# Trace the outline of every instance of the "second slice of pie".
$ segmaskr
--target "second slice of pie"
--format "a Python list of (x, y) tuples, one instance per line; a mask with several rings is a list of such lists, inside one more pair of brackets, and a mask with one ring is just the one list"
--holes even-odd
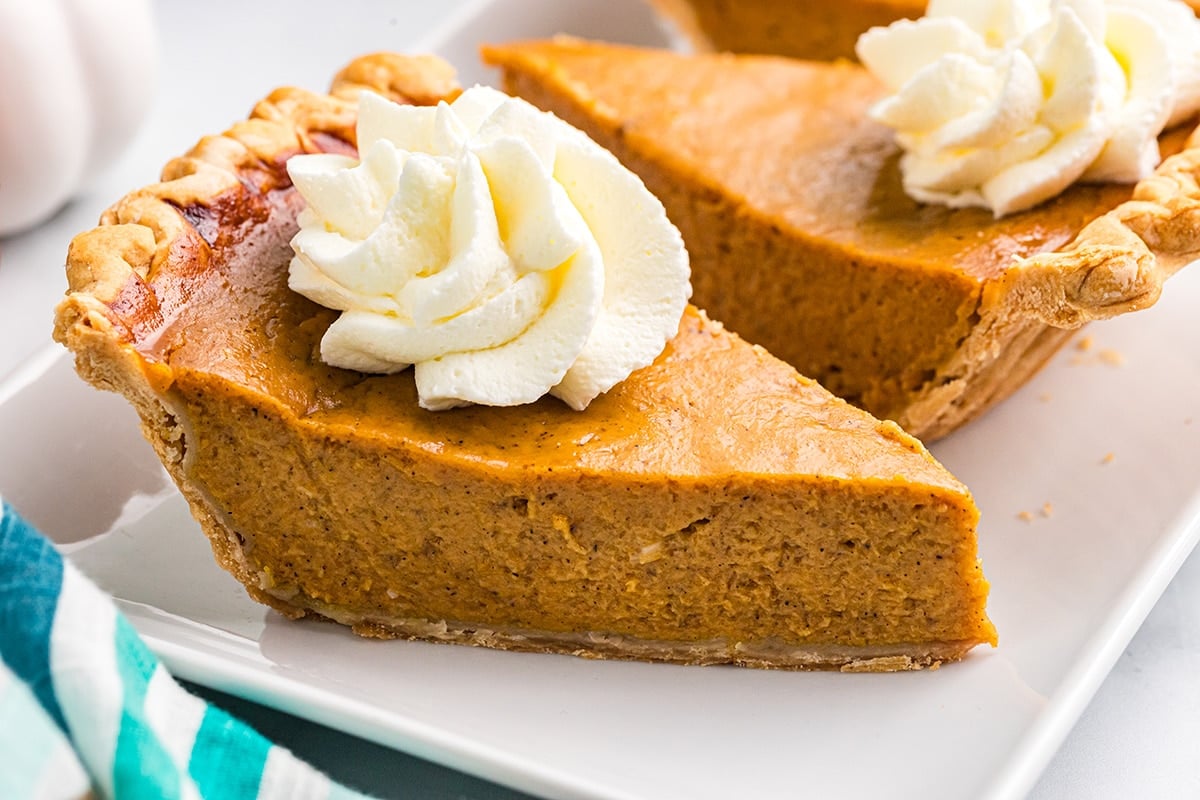
[(759, 343), (835, 393), (929, 441), (969, 421), (1019, 387), (1084, 323), (1153, 305), (1167, 276), (1200, 255), (1199, 149), (1189, 149), (1189, 126), (1168, 131), (1159, 141), (1167, 160), (1139, 184), (1078, 184), (1035, 208), (995, 220), (990, 210), (919, 204), (904, 193), (894, 132), (869, 117), (868, 109), (885, 94), (883, 85), (858, 64), (805, 62), (765, 56), (693, 55), (562, 38), (484, 48), (485, 60), (501, 68), (508, 90), (584, 129), (643, 178), (680, 229), (691, 253), (695, 302), (752, 342)]

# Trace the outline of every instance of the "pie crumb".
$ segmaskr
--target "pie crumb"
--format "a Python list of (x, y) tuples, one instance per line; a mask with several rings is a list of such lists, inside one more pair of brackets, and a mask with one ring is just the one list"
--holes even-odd
[(1074, 366), (1094, 365), (1099, 362), (1114, 367), (1122, 366), (1126, 360), (1123, 354), (1113, 348), (1105, 348), (1096, 350), (1094, 340), (1089, 336), (1085, 336), (1075, 343), (1074, 352), (1069, 359), (1069, 365)]
[(1038, 397), (1039, 401), (1043, 403), (1047, 403), (1051, 401), (1052, 397), (1050, 393), (1046, 392), (1039, 395)]
[(1041, 510), (1041, 515), (1046, 518), (1052, 517), (1053, 511), (1053, 505), (1049, 502), (1045, 502)]
[(1115, 458), (1114, 452), (1109, 452), (1102, 458), (1101, 463), (1106, 464), (1112, 463)]
[(1022, 511), (1017, 514), (1018, 519), (1022, 520), (1024, 522), (1029, 523), (1033, 521), (1034, 515), (1028, 511)]

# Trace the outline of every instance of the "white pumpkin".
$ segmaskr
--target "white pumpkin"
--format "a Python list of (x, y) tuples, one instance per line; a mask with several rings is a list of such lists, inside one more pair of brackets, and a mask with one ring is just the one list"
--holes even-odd
[(35, 225), (54, 213), (101, 168), (108, 164), (130, 140), (153, 99), (157, 62), (154, 28), (149, 0), (0, 0), (0, 237)]

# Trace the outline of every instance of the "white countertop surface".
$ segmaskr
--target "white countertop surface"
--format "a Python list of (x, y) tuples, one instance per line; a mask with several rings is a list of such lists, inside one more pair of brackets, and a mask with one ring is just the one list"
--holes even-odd
[[(33, 230), (0, 242), (0, 379), (50, 343), (52, 309), (66, 286), (62, 267), (70, 236), (93, 225), (104, 207), (129, 190), (154, 180), (161, 165), (190, 146), (201, 132), (220, 130), (243, 116), (267, 89), (287, 83), (322, 89), (335, 71), (355, 55), (379, 49), (406, 50), (454, 15), (471, 11), (469, 0), (359, 2), (352, 15), (318, 16), (329, 5), (297, 0), (188, 4), (160, 1), (156, 7), (161, 38), (161, 69), (152, 113), (131, 148), (55, 218)], [(1193, 554), (1181, 569), (1029, 796), (1035, 798), (1155, 798), (1200, 797), (1200, 583), (1200, 556)], [(489, 797), (499, 792), (486, 784), (460, 778), (444, 769), (376, 747), (357, 748), (350, 737), (255, 706), (239, 706), (254, 722), (320, 763), (323, 768), (383, 795), (393, 786), (404, 794), (421, 785), (423, 796)]]

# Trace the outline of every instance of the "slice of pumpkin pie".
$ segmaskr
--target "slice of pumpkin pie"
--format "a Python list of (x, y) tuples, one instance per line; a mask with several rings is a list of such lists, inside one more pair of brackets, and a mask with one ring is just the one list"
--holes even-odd
[[(447, 66), (437, 60), (378, 55), (360, 59), (340, 73), (329, 96), (279, 89), (255, 108), (251, 118), (166, 166), (162, 182), (127, 195), (71, 244), (68, 293), (56, 312), (56, 338), (74, 351), (78, 372), (94, 385), (123, 393), (139, 411), (147, 435), (209, 537), (217, 559), (256, 599), (289, 616), (334, 619), (367, 636), (399, 637), (588, 656), (794, 668), (897, 670), (934, 666), (996, 639), (976, 550), (977, 511), (967, 490), (896, 424), (874, 420), (688, 305), (684, 253), (659, 204), (614, 160), (559, 121), (488, 89), (460, 93)], [(446, 311), (467, 284), (482, 301)], [(579, 318), (605, 336), (575, 336)], [(458, 324), (469, 313), (488, 317), (486, 324)]]
[[(1100, 122), (1064, 121), (1064, 133), (1052, 128), (1053, 115), (1118, 104), (1138, 123), (1152, 107), (1161, 127), (1172, 107), (1156, 95), (1121, 101), (1107, 95), (1051, 98), (1042, 108), (1044, 85), (1104, 87), (1104, 75), (1122, 97), (1127, 79), (1074, 19), (1057, 27), (1064, 53), (1048, 52), (1046, 65), (1036, 64), (1018, 48), (992, 53), (985, 37), (958, 20), (937, 19), (928, 29), (901, 22), (893, 40), (866, 52), (902, 85), (887, 107), (888, 85), (859, 65), (722, 54), (691, 55), (563, 38), (485, 47), (484, 59), (501, 69), (506, 89), (579, 126), (644, 179), (681, 231), (691, 256), (694, 301), (749, 340), (762, 345), (828, 389), (926, 441), (947, 434), (1019, 388), (1081, 324), (1153, 305), (1167, 277), (1200, 255), (1200, 151), (1188, 125), (1170, 127), (1155, 143), (1118, 132), (1123, 148), (1138, 165), (1161, 152), (1169, 157), (1145, 177), (1078, 182), (1028, 208), (981, 207), (984, 193), (946, 189), (1012, 165), (988, 191), (1016, 204), (1025, 188), (1065, 188), (1063, 160), (1105, 141), (1082, 141)], [(1013, 74), (991, 69), (1004, 56), (1026, 82), (1025, 108), (1005, 108)], [(960, 40), (983, 54), (977, 59), (954, 51), (938, 62), (938, 48)], [(900, 149), (904, 140), (922, 148), (948, 142), (922, 161)], [(1200, 23), (1184, 8), (1185, 20), (1197, 26), (1190, 45), (1200, 48)], [(1117, 71), (1085, 79), (1083, 64)], [(907, 190), (923, 178), (927, 190), (916, 198)], [(942, 73), (975, 81), (942, 84)], [(896, 134), (880, 117), (909, 127)], [(959, 117), (948, 97), (964, 106)]]

